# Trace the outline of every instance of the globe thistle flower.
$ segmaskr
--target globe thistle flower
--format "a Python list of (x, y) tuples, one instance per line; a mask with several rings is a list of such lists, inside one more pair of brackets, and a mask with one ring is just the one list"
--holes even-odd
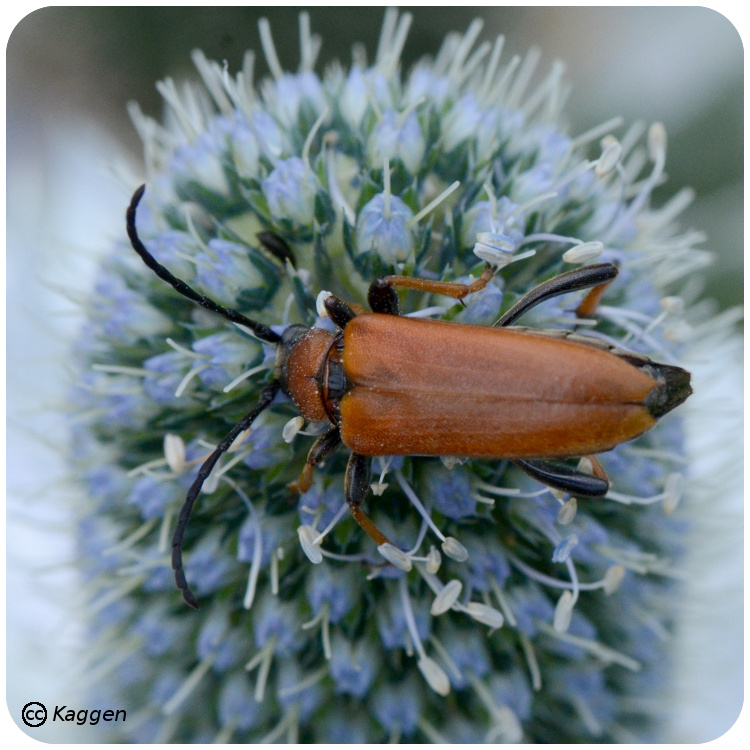
[[(294, 498), (286, 485), (297, 477), (320, 424), (306, 424), (282, 394), (231, 447), (205, 483), (186, 537), (186, 576), (203, 607), (189, 611), (175, 589), (168, 548), (177, 514), (199, 465), (259, 396), (276, 357), (273, 347), (185, 300), (145, 268), (124, 237), (103, 263), (75, 356), (81, 371), (70, 398), (77, 408), (72, 460), (91, 500), (79, 526), (79, 546), (92, 603), (92, 626), (107, 657), (96, 673), (112, 688), (111, 700), (135, 708), (123, 730), (135, 741), (362, 742), (404, 741), (509, 742), (645, 741), (657, 738), (671, 665), (664, 639), (673, 627), (689, 521), (678, 504), (694, 477), (685, 461), (685, 436), (679, 411), (636, 440), (600, 457), (613, 485), (605, 500), (570, 497), (541, 486), (504, 461), (384, 457), (374, 461), (368, 512), (397, 545), (376, 547), (349, 518), (344, 495), (345, 455), (335, 452), (317, 472), (311, 489)], [(301, 64), (296, 74), (281, 70), (267, 22), (260, 23), (263, 51), (273, 76), (255, 86), (251, 52), (236, 76), (195, 52), (201, 85), (159, 84), (169, 110), (163, 125), (130, 110), (145, 146), (146, 192), (137, 215), (138, 233), (157, 260), (202, 293), (281, 332), (292, 322), (331, 328), (316, 300), (321, 289), (362, 304), (371, 279), (384, 272), (456, 282), (476, 278), (488, 260), (501, 271), (462, 306), (439, 296), (412, 293), (401, 304), (410, 314), (489, 325), (528, 289), (554, 274), (597, 259), (616, 263), (621, 272), (591, 321), (574, 316), (575, 294), (540, 304), (523, 321), (538, 328), (574, 329), (671, 363), (722, 327), (700, 325), (693, 274), (708, 262), (697, 232), (679, 233), (675, 220), (690, 198), (686, 190), (654, 209), (651, 194), (664, 177), (667, 138), (662, 125), (633, 125), (620, 136), (618, 119), (573, 138), (559, 124), (564, 99), (560, 65), (532, 86), (536, 55), (502, 62), (503, 39), (477, 45), (481, 24), (447, 38), (434, 60), (403, 74), (398, 63), (411, 17), (387, 11), (375, 61), (314, 73), (320, 41), (300, 16)]]

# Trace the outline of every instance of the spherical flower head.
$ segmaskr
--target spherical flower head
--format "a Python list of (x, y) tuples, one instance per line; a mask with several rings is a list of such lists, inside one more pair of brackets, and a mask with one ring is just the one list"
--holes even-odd
[[(91, 632), (106, 660), (99, 666), (140, 721), (123, 725), (121, 739), (169, 742), (609, 742), (658, 736), (664, 682), (671, 678), (671, 653), (660, 639), (674, 628), (686, 524), (681, 497), (691, 489), (680, 408), (634, 440), (600, 456), (561, 460), (575, 476), (609, 474), (608, 496), (594, 499), (550, 488), (521, 461), (448, 455), (374, 456), (361, 483), (368, 492), (354, 513), (366, 514), (386, 542), (355, 524), (346, 492), (358, 470), (337, 442), (336, 416), (305, 420), (293, 391), (275, 386), (283, 345), (307, 326), (338, 332), (330, 290), (358, 314), (376, 275), (428, 279), (433, 287), (398, 291), (400, 313), (490, 327), (529, 290), (559, 274), (599, 261), (616, 264), (620, 272), (597, 307), (582, 289), (535, 304), (519, 323), (550, 335), (638, 361), (639, 352), (675, 366), (691, 340), (713, 330), (689, 307), (695, 287), (691, 274), (706, 256), (674, 228), (684, 197), (654, 210), (651, 191), (663, 181), (666, 143), (661, 127), (619, 134), (616, 120), (574, 137), (561, 127), (560, 65), (534, 84), (535, 56), (503, 62), (501, 40), (478, 43), (481, 23), (448, 37), (434, 60), (402, 73), (400, 59), (411, 17), (387, 10), (376, 58), (319, 74), (314, 67), (320, 44), (305, 13), (300, 16), (301, 67), (286, 73), (278, 62), (269, 25), (261, 21), (262, 48), (272, 77), (255, 84), (250, 54), (236, 76), (194, 53), (203, 85), (159, 84), (171, 113), (163, 126), (130, 109), (146, 144), (146, 189), (129, 229), (180, 282), (171, 286), (143, 265), (123, 237), (102, 265), (75, 353), (76, 382), (69, 401), (74, 422), (71, 461), (90, 500), (82, 505), (78, 547), (91, 600)], [(184, 582), (197, 596), (198, 611), (184, 604), (170, 565), (172, 539), (188, 489), (203, 482), (182, 539)], [(457, 431), (471, 439), (476, 428), (448, 409), (434, 437), (439, 446)], [(464, 358), (438, 362), (460, 384), (473, 376), (470, 342)], [(560, 381), (554, 363), (542, 371), (517, 375), (519, 393), (528, 379)], [(390, 341), (368, 353), (408, 367)], [(442, 282), (467, 285), (462, 301), (432, 291)], [(491, 408), (498, 425), (515, 406), (513, 397)], [(299, 476), (313, 445), (314, 471)]]

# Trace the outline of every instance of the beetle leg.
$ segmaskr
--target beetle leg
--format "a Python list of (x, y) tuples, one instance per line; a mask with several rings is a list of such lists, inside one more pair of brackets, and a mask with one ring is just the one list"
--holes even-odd
[(182, 548), (186, 527), (194, 504), (204, 483), (208, 477), (219, 459), (231, 446), (236, 438), (243, 432), (249, 428), (258, 415), (270, 405), (280, 386), (277, 380), (266, 386), (261, 393), (258, 403), (255, 408), (239, 421), (217, 446), (201, 466), (196, 477), (188, 491), (187, 495), (179, 515), (172, 542), (172, 565), (177, 586), (182, 592), (185, 600), (191, 607), (198, 609), (199, 605), (186, 580), (182, 560)]
[(355, 453), (352, 453), (348, 462), (345, 479), (345, 487), (346, 501), (355, 520), (360, 526), (375, 542), (379, 546), (386, 543), (392, 544), (388, 538), (379, 530), (359, 506), (369, 490), (371, 457)]
[(450, 297), (460, 300), (470, 294), (484, 289), (495, 274), (495, 270), (490, 264), (486, 264), (482, 274), (479, 278), (469, 284), (453, 282), (444, 282), (427, 279), (394, 275), (381, 277), (375, 280), (371, 286), (368, 299), (375, 312), (392, 312), (388, 309), (375, 309), (372, 296), (374, 291), (375, 303), (387, 307), (391, 305), (394, 295), (390, 295), (383, 301), (387, 294), (382, 290), (386, 287), (401, 287)]
[(577, 496), (594, 497), (603, 497), (609, 489), (609, 483), (607, 479), (585, 473), (564, 464), (560, 464), (539, 460), (519, 459), (512, 462), (531, 477), (551, 487)]
[(611, 282), (618, 274), (617, 268), (612, 263), (601, 263), (572, 270), (554, 277), (532, 289), (494, 323), (493, 327), (509, 326), (522, 315), (543, 301), (567, 293), (591, 287), (603, 286)]
[(288, 487), (291, 491), (302, 494), (308, 491), (312, 485), (313, 474), (315, 466), (323, 461), (338, 448), (341, 443), (340, 427), (335, 426), (319, 437), (312, 446), (308, 454), (306, 464), (299, 478), (295, 481), (290, 483)]
[(296, 268), (296, 260), (293, 252), (289, 246), (282, 237), (275, 233), (270, 231), (258, 232), (256, 236), (265, 249), (284, 264), (288, 260), (291, 264), (293, 268)]

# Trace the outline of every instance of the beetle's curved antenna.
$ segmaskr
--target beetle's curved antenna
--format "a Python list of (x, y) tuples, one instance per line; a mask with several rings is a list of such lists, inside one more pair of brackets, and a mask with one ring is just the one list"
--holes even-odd
[(522, 315), (543, 301), (563, 294), (609, 283), (618, 275), (618, 269), (612, 263), (602, 263), (583, 267), (566, 272), (554, 277), (532, 289), (494, 323), (492, 327), (502, 327), (511, 325)]
[(276, 333), (264, 324), (254, 321), (234, 310), (223, 307), (205, 295), (201, 295), (159, 263), (147, 249), (138, 236), (136, 225), (136, 209), (144, 193), (146, 185), (142, 185), (134, 193), (126, 213), (126, 222), (127, 232), (133, 248), (139, 255), (147, 266), (160, 278), (170, 284), (177, 292), (201, 306), (224, 317), (231, 322), (239, 324), (251, 330), (256, 337), (270, 344), (277, 344), (281, 339), (280, 335)]
[(221, 456), (229, 449), (236, 438), (244, 431), (249, 428), (258, 415), (269, 406), (279, 389), (280, 385), (278, 381), (273, 381), (262, 390), (257, 406), (238, 422), (217, 446), (200, 467), (196, 478), (191, 486), (181, 509), (173, 537), (172, 546), (172, 565), (175, 575), (176, 586), (182, 591), (184, 599), (191, 607), (198, 609), (199, 605), (186, 580), (182, 559), (182, 548), (186, 527), (194, 504), (200, 492), (203, 485)]

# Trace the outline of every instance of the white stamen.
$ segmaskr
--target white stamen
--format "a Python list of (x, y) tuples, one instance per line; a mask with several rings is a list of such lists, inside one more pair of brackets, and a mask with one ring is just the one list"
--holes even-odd
[(216, 490), (218, 486), (221, 476), (220, 472), (215, 470), (209, 476), (204, 483), (201, 489), (201, 493), (207, 495), (213, 494)]
[(271, 555), (270, 566), (270, 574), (271, 592), (274, 596), (278, 595), (279, 589), (279, 558), (278, 550), (274, 550)]
[(619, 652), (596, 641), (566, 633), (559, 632), (554, 628), (543, 622), (539, 622), (538, 627), (541, 631), (562, 641), (576, 645), (600, 659), (606, 664), (618, 664), (632, 671), (640, 671), (642, 665), (637, 661)]
[(301, 158), (306, 165), (308, 169), (313, 169), (309, 162), (309, 156), (313, 141), (318, 131), (328, 116), (330, 108), (326, 107), (320, 115), (312, 127), (304, 143)]
[(577, 511), (577, 498), (572, 497), (564, 503), (558, 512), (557, 518), (557, 522), (562, 525), (570, 524), (575, 518)]
[(332, 149), (327, 152), (326, 162), (329, 190), (334, 204), (340, 207), (347, 222), (353, 227), (356, 223), (356, 215), (353, 209), (347, 202), (341, 190), (338, 180), (338, 175), (336, 171), (336, 154)]
[(483, 21), (476, 17), (471, 23), (465, 34), (463, 36), (454, 54), (451, 66), (448, 71), (449, 78), (456, 78), (459, 74), (466, 58), (480, 33), (483, 26)]
[(659, 162), (664, 160), (666, 156), (667, 140), (667, 132), (662, 122), (655, 122), (649, 127), (647, 138), (649, 157), (653, 162)]
[(504, 620), (503, 616), (499, 611), (488, 605), (477, 602), (469, 602), (465, 608), (466, 613), (475, 620), (493, 629), (493, 630), (502, 627)]
[(120, 553), (129, 549), (148, 534), (155, 527), (157, 519), (153, 518), (144, 523), (124, 539), (116, 544), (104, 550), (100, 554), (103, 556), (109, 556)]
[(595, 174), (598, 178), (603, 178), (612, 172), (617, 166), (620, 160), (622, 153), (622, 148), (619, 142), (613, 138), (608, 143), (596, 163)]
[(429, 514), (413, 490), (408, 484), (400, 471), (395, 474), (398, 482), (407, 497), (418, 511), (441, 541), (445, 542), (446, 538), (433, 522)]
[(602, 242), (598, 241), (592, 241), (579, 244), (565, 252), (562, 257), (563, 261), (567, 263), (577, 263), (581, 264), (598, 257), (602, 253), (604, 246)]
[(506, 597), (502, 591), (494, 575), (490, 574), (490, 585), (502, 612), (509, 625), (515, 628), (517, 624), (517, 621)]
[(675, 510), (681, 499), (684, 485), (684, 477), (679, 473), (672, 473), (667, 476), (664, 494), (664, 499), (662, 505), (664, 512), (670, 514)]
[(418, 662), (418, 667), (430, 687), (438, 694), (444, 697), (448, 695), (450, 691), (450, 682), (448, 677), (439, 665), (432, 659), (425, 655), (420, 658)]
[(572, 141), (570, 146), (571, 150), (579, 148), (597, 139), (608, 134), (612, 130), (621, 126), (623, 122), (623, 117), (617, 116), (586, 131), (577, 137)]
[(435, 198), (431, 201), (414, 216), (406, 222), (406, 226), (411, 227), (415, 225), (443, 201), (460, 186), (460, 181), (456, 180), (447, 188)]
[(300, 54), (300, 69), (309, 71), (313, 69), (321, 43), (321, 38), (317, 35), (312, 35), (310, 28), (310, 18), (308, 12), (302, 12), (299, 16)]
[(622, 564), (610, 566), (606, 572), (603, 581), (604, 583), (603, 588), (605, 595), (610, 595), (618, 589), (625, 575), (625, 568)]
[(174, 513), (172, 508), (168, 507), (165, 511), (160, 525), (158, 543), (157, 548), (160, 555), (164, 555), (167, 551), (170, 540), (170, 536), (172, 517)]
[(519, 636), (523, 652), (527, 662), (532, 682), (532, 687), (535, 692), (541, 691), (542, 683), (541, 673), (532, 642), (525, 633), (519, 631)]
[(266, 58), (267, 63), (273, 77), (277, 80), (283, 77), (283, 69), (278, 59), (271, 33), (269, 21), (265, 18), (261, 18), (258, 23), (262, 47)]
[(412, 569), (412, 563), (409, 557), (401, 550), (390, 543), (383, 543), (377, 547), (379, 553), (389, 562), (402, 570), (407, 572)]
[(175, 392), (175, 397), (180, 397), (188, 386), (191, 380), (201, 372), (209, 368), (209, 364), (201, 364), (191, 368), (181, 381), (178, 386)]
[(116, 365), (96, 364), (92, 364), (91, 369), (95, 371), (116, 374), (120, 374), (136, 376), (153, 376), (155, 372), (147, 369)]
[(508, 705), (499, 707), (493, 712), (493, 716), (495, 723), (488, 732), (483, 741), (488, 744), (490, 743), (517, 744), (523, 740), (523, 730), (521, 724), (516, 715)]
[(276, 694), (280, 698), (290, 697), (305, 690), (321, 681), (329, 672), (329, 667), (326, 665), (304, 678), (295, 685), (279, 689)]
[(185, 456), (186, 452), (184, 442), (180, 436), (168, 432), (164, 437), (164, 452), (167, 464), (172, 471), (176, 474), (180, 474), (185, 468)]
[(317, 535), (313, 540), (313, 545), (319, 546), (322, 541), (338, 522), (345, 514), (348, 508), (347, 502), (343, 502), (339, 509), (324, 530)]
[(171, 698), (166, 702), (162, 708), (162, 713), (168, 716), (174, 713), (191, 693), (211, 668), (216, 658), (216, 654), (212, 653), (198, 664)]
[(430, 612), (433, 616), (437, 616), (446, 612), (450, 609), (457, 600), (463, 588), (463, 584), (458, 579), (453, 579), (447, 583), (433, 601)]
[(223, 393), (228, 393), (240, 383), (258, 373), (271, 368), (275, 365), (272, 363), (264, 363), (242, 373), (242, 374), (233, 380), (223, 388)]
[(166, 343), (172, 348), (179, 353), (190, 358), (195, 359), (207, 359), (209, 355), (200, 354), (193, 351), (184, 347), (176, 342), (170, 338), (166, 338)]
[(304, 426), (305, 422), (304, 418), (300, 416), (296, 416), (289, 420), (284, 426), (282, 430), (282, 437), (285, 443), (291, 443)]
[(322, 554), (319, 545), (316, 545), (314, 540), (317, 535), (316, 531), (312, 527), (305, 525), (301, 525), (297, 529), (299, 540), (304, 553), (313, 564), (318, 564), (322, 562)]
[(449, 471), (454, 469), (458, 465), (462, 464), (462, 459), (458, 457), (454, 456), (440, 456), (440, 459), (443, 464)]
[(318, 295), (316, 299), (316, 309), (318, 316), (324, 319), (328, 317), (328, 312), (324, 304), (327, 299), (335, 296), (330, 292), (325, 290), (321, 290)]
[(559, 544), (554, 551), (552, 558), (552, 561), (556, 563), (565, 562), (568, 560), (573, 549), (577, 545), (578, 541), (577, 535), (573, 534), (572, 535)]
[(569, 628), (572, 616), (574, 603), (575, 603), (572, 591), (566, 589), (561, 595), (555, 608), (553, 623), (554, 630), (558, 633), (565, 633)]
[(441, 547), (446, 556), (458, 562), (463, 562), (468, 559), (469, 555), (467, 550), (458, 540), (453, 537), (446, 537)]
[(431, 546), (427, 558), (426, 568), (428, 572), (434, 575), (438, 572), (441, 564), (441, 555), (434, 546)]
[(383, 176), (384, 186), (383, 190), (384, 202), (384, 207), (383, 212), (386, 223), (390, 220), (391, 200), (390, 166), (388, 158), (384, 158)]
[(684, 310), (684, 301), (681, 297), (675, 296), (668, 296), (661, 299), (659, 304), (666, 313), (677, 315), (681, 314)]
[(499, 35), (496, 39), (494, 43), (490, 58), (485, 69), (482, 81), (479, 88), (478, 97), (483, 100), (488, 94), (496, 79), (497, 69), (503, 49), (505, 38), (503, 35)]
[(375, 496), (381, 496), (389, 486), (388, 483), (379, 482), (375, 482), (370, 484), (370, 488)]

